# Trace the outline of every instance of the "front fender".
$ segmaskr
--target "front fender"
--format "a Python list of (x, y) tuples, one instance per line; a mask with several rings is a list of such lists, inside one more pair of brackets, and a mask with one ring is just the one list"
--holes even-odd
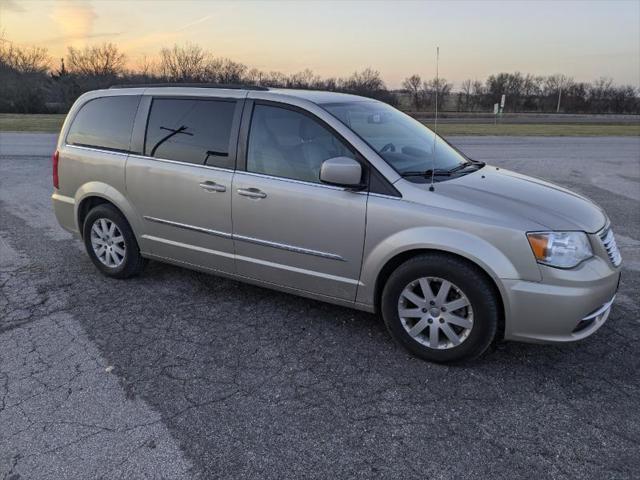
[[(404, 230), (389, 236), (372, 247), (365, 255), (362, 266), (361, 279), (362, 285), (358, 288), (357, 302), (371, 305), (375, 305), (376, 281), (384, 266), (396, 256), (410, 251), (429, 250), (435, 250), (455, 254), (467, 259), (480, 267), (493, 279), (504, 299), (505, 291), (500, 279), (514, 279), (521, 278), (522, 274), (510, 259), (492, 244), (478, 236), (464, 231), (443, 227), (435, 227), (423, 226)], [(534, 267), (528, 275), (540, 280), (540, 270)]]
[(123, 194), (113, 187), (103, 182), (92, 181), (84, 184), (76, 191), (75, 198), (74, 216), (78, 231), (82, 232), (82, 227), (79, 223), (79, 211), (82, 201), (90, 197), (100, 197), (114, 204), (123, 214), (129, 223), (137, 239), (139, 239), (138, 233), (141, 229), (142, 219)]

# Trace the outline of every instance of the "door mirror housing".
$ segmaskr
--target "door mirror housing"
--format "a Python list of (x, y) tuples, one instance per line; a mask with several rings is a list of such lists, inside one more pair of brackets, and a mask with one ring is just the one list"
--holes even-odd
[(328, 159), (322, 163), (320, 173), (320, 181), (327, 184), (353, 189), (361, 189), (366, 186), (361, 183), (362, 173), (362, 167), (360, 163), (353, 159), (345, 156), (341, 156)]

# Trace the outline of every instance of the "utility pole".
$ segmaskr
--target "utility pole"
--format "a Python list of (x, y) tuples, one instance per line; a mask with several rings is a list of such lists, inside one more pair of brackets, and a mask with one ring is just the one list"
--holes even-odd
[(561, 101), (562, 87), (562, 83), (560, 83), (558, 88), (559, 88), (558, 96), (557, 109), (556, 113), (559, 113), (560, 109)]

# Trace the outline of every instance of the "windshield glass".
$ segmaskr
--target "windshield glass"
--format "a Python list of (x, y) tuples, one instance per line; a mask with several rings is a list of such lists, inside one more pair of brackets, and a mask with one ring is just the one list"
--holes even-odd
[(384, 103), (376, 101), (351, 102), (327, 104), (321, 105), (351, 129), (373, 148), (401, 175), (412, 172), (421, 172), (433, 169), (440, 170), (450, 170), (462, 164), (467, 163), (467, 159), (440, 137), (437, 138), (434, 158), (434, 133), (424, 125), (396, 109)]

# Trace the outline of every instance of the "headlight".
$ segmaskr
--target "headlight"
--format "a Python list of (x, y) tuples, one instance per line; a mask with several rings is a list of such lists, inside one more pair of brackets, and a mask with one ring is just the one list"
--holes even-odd
[(584, 260), (591, 257), (593, 254), (589, 240), (584, 232), (532, 232), (526, 234), (535, 257), (538, 263), (561, 268), (569, 268), (574, 267)]

